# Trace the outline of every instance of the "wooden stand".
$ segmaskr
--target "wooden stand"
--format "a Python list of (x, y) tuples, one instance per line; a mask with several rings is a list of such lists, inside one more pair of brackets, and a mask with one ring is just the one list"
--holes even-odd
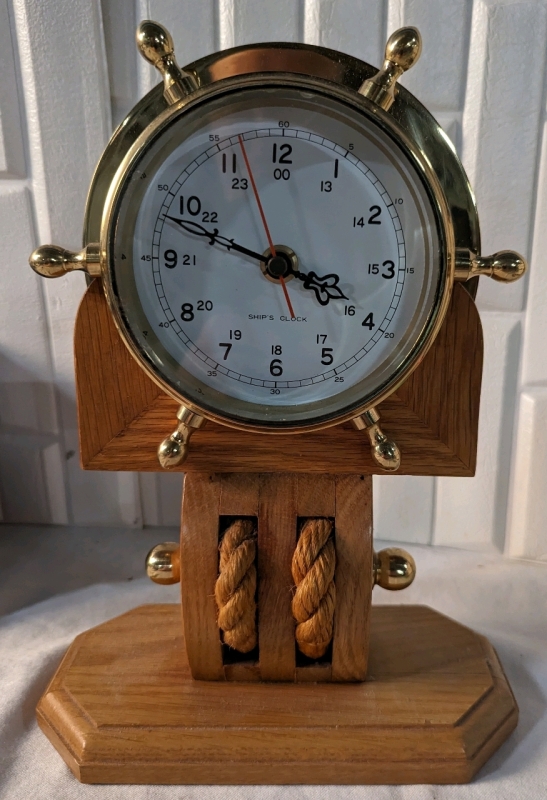
[(195, 681), (190, 677), (178, 605), (143, 606), (84, 633), (75, 640), (38, 707), (38, 723), (78, 779), (85, 783), (246, 784), (467, 783), (516, 726), (517, 707), (493, 649), (484, 638), (428, 608), (417, 606), (372, 607), (370, 662), (367, 682), (354, 684), (293, 684)]
[[(209, 425), (194, 434), (186, 470), (180, 545), (182, 609), (172, 606), (144, 606), (77, 637), (38, 707), (38, 721), (79, 780), (92, 783), (451, 783), (468, 781), (516, 726), (518, 710), (494, 651), (484, 638), (426, 607), (370, 607), (373, 581), (371, 473), (377, 471), (365, 438), (347, 426), (296, 436), (260, 436)], [(477, 310), (468, 292), (456, 284), (445, 324), (419, 368), (380, 409), (385, 428), (403, 449), (402, 474), (473, 475), (475, 467), (482, 359), (482, 335)], [(97, 281), (90, 285), (77, 316), (75, 348), (82, 461), (83, 468), (157, 470), (156, 446), (173, 429), (176, 407), (141, 371), (122, 346)], [(298, 653), (291, 607), (293, 584), (291, 562), (303, 518), (328, 518), (334, 530), (336, 604), (332, 642), (324, 656), (314, 662)], [(251, 518), (257, 530), (257, 649), (244, 657), (221, 645), (214, 594), (219, 567), (219, 537), (232, 518)]]

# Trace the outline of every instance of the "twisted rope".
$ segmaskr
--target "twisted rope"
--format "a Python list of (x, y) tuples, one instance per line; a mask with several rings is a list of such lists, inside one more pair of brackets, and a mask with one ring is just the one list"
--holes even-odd
[(301, 652), (313, 659), (320, 658), (326, 651), (332, 639), (335, 604), (335, 593), (334, 576), (336, 559), (334, 542), (332, 535), (332, 522), (326, 519), (309, 519), (303, 525), (292, 561), (292, 574), (296, 587), (292, 602), (292, 613), (297, 622), (296, 631), (296, 641)]
[(223, 639), (226, 644), (242, 653), (246, 653), (254, 649), (257, 643), (256, 614), (256, 540), (253, 523), (248, 520), (235, 520), (225, 532), (220, 545), (220, 555), (219, 574), (215, 587), (215, 596), (218, 612), (218, 626), (223, 632)]

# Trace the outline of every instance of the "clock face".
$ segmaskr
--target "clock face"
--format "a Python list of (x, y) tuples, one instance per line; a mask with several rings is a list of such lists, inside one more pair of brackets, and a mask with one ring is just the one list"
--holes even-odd
[(151, 370), (177, 395), (210, 413), (244, 425), (298, 426), (338, 417), (378, 396), (413, 357), (426, 334), (446, 281), (446, 269), (433, 197), (415, 164), (396, 140), (374, 118), (322, 93), (288, 87), (238, 90), (174, 117), (146, 147), (125, 181), (118, 205), (110, 253), (112, 280), (124, 326)]

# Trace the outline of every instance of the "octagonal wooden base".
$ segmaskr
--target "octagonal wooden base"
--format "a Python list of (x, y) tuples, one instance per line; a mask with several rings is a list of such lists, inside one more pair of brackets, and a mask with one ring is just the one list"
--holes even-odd
[(519, 711), (493, 648), (483, 637), (432, 610), (421, 606), (373, 606), (368, 680), (364, 683), (332, 684), (235, 683), (192, 681), (187, 665), (179, 605), (144, 606), (81, 634), (73, 643), (36, 710), (40, 726), (79, 780), (86, 783), (197, 784), (350, 784), (467, 783), (516, 726)]

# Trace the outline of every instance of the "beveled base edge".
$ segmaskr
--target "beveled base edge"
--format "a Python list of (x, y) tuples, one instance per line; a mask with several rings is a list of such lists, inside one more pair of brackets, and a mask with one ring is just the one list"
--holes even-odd
[[(363, 740), (363, 753), (370, 747), (376, 752), (374, 758), (346, 760), (340, 752), (340, 745), (333, 740), (333, 753), (338, 752), (332, 759), (306, 760), (306, 736), (333, 737), (332, 727), (278, 725), (272, 728), (249, 726), (251, 758), (232, 759), (208, 757), (198, 761), (184, 758), (184, 737), (200, 735), (198, 728), (173, 726), (173, 740), (181, 740), (180, 751), (168, 758), (160, 756), (161, 742), (155, 740), (159, 727), (141, 725), (138, 729), (95, 724), (79, 699), (67, 687), (73, 662), (89, 631), (78, 637), (68, 650), (52, 682), (37, 707), (37, 723), (79, 781), (94, 784), (266, 785), (447, 784), (469, 782), (515, 728), (518, 720), (518, 708), (495, 651), (483, 636), (470, 632), (484, 652), (484, 662), (491, 676), (493, 686), (452, 725), (412, 725), (407, 742), (393, 742), (392, 733), (402, 727), (394, 715), (398, 680), (391, 687), (395, 700), (388, 705), (381, 724), (363, 726), (367, 733), (354, 728), (356, 738)], [(291, 760), (271, 759), (272, 747), (279, 752), (280, 737), (296, 743)], [(188, 676), (179, 690), (198, 684), (201, 692), (211, 692), (211, 703), (218, 702), (218, 683), (195, 682)], [(131, 744), (136, 731), (149, 745), (150, 756), (145, 759), (132, 756)], [(301, 684), (302, 693), (317, 692), (317, 705), (321, 706), (321, 696), (329, 684)], [(231, 726), (227, 717), (223, 731), (228, 738), (248, 732), (240, 726)], [(372, 683), (350, 685), (357, 703), (367, 687), (379, 679), (377, 674)], [(292, 685), (288, 706), (298, 701), (299, 688)], [(416, 757), (416, 742), (419, 750), (431, 750), (430, 758)], [(336, 730), (343, 732), (345, 713), (342, 708)], [(430, 613), (454, 626), (463, 627), (432, 610)], [(96, 758), (93, 751), (104, 751), (109, 748), (108, 758)], [(297, 753), (299, 735), (302, 739), (301, 757)], [(80, 656), (76, 670), (86, 669)], [(396, 614), (398, 606), (383, 608)], [(229, 692), (235, 684), (225, 683)], [(431, 673), (433, 682), (438, 663)], [(122, 616), (118, 621), (141, 609)]]

